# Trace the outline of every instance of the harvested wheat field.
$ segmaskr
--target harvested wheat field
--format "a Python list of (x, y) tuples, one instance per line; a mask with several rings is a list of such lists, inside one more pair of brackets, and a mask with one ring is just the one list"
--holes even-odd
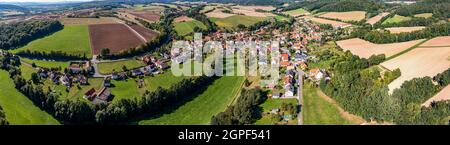
[(396, 27), (386, 28), (386, 30), (387, 30), (391, 33), (395, 34), (402, 33), (407, 33), (421, 30), (425, 28), (424, 26), (417, 26), (413, 27)]
[(118, 23), (113, 19), (115, 18), (104, 17), (100, 17), (102, 18), (64, 18), (60, 19), (61, 23), (64, 25), (84, 25), (101, 24), (109, 24)]
[(149, 41), (151, 40), (159, 34), (158, 32), (151, 30), (148, 29), (138, 25), (129, 25), (131, 29), (132, 28), (135, 31), (148, 42)]
[(238, 14), (247, 15), (245, 16), (261, 17), (270, 17), (275, 16), (274, 14), (270, 13), (257, 12), (253, 10), (241, 9), (234, 9), (233, 7), (232, 11), (233, 9), (233, 13)]
[(216, 8), (216, 9), (211, 12), (206, 13), (205, 15), (209, 18), (225, 18), (236, 15), (234, 14), (221, 12), (225, 9)]
[(314, 17), (310, 16), (304, 16), (300, 18), (303, 18), (308, 19), (314, 22), (322, 24), (329, 24), (333, 26), (335, 28), (343, 28), (351, 26), (352, 25), (347, 23), (336, 21), (330, 20), (319, 18)]
[(193, 20), (195, 20), (191, 18), (186, 16), (181, 16), (176, 18), (175, 17), (174, 22), (178, 23), (181, 22), (188, 22)]
[(358, 38), (354, 38), (345, 40), (338, 41), (336, 42), (338, 46), (342, 48), (344, 51), (349, 50), (352, 54), (357, 55), (363, 58), (368, 58), (373, 55), (384, 54), (388, 57), (392, 56), (405, 50), (423, 41), (424, 39), (397, 43), (385, 44), (375, 44), (365, 40)]
[(450, 47), (434, 47), (430, 48), (416, 48), (406, 53), (394, 58), (382, 63), (381, 65), (390, 70), (393, 70), (399, 68), (401, 72), (401, 76), (393, 81), (388, 86), (390, 90), (388, 90), (392, 93), (394, 89), (398, 88), (402, 85), (404, 81), (410, 80), (414, 78), (424, 77), (427, 76), (432, 77), (450, 68), (450, 63), (449, 59), (450, 53)]
[(238, 9), (247, 10), (254, 11), (258, 10), (271, 11), (276, 9), (275, 7), (271, 6), (245, 6), (240, 5), (236, 6), (233, 6), (232, 9)]
[(319, 16), (322, 17), (326, 18), (337, 19), (343, 21), (359, 21), (365, 19), (365, 16), (366, 12), (362, 11), (350, 11), (348, 12), (328, 12), (321, 15)]
[(91, 43), (91, 47), (93, 50), (93, 54), (97, 55), (101, 53), (101, 49), (105, 48), (109, 48), (111, 53), (118, 53), (124, 50), (128, 50), (130, 48), (134, 48), (144, 43), (142, 39), (133, 31), (130, 28), (123, 24), (99, 24), (97, 25), (90, 25), (89, 30)]
[(421, 47), (450, 47), (450, 36), (439, 36), (441, 37), (437, 37), (430, 40), (421, 45)]
[(160, 17), (160, 15), (147, 12), (131, 12), (129, 13), (139, 18), (149, 21), (155, 22), (159, 21)]
[(433, 101), (434, 102), (450, 100), (450, 85), (447, 85), (446, 87), (441, 90), (441, 91), (431, 98), (422, 104), (421, 106), (429, 107)]
[(382, 13), (381, 13), (375, 16), (368, 19), (367, 22), (368, 23), (372, 25), (373, 25), (379, 21), (384, 17), (390, 14), (386, 12)]

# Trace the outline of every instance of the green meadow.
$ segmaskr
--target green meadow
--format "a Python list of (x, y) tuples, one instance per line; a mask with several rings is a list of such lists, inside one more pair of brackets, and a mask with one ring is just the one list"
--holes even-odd
[(394, 17), (389, 18), (382, 22), (382, 24), (394, 23), (398, 23), (404, 21), (410, 20), (412, 18), (403, 16), (397, 15), (392, 16)]
[(88, 57), (92, 56), (91, 52), (89, 34), (87, 25), (79, 25), (75, 26), (64, 26), (64, 29), (57, 32), (49, 36), (39, 39), (33, 41), (22, 47), (18, 49), (13, 50), (12, 52), (18, 52), (23, 50), (38, 51), (43, 52), (60, 51), (65, 52), (69, 54), (85, 55)]
[(303, 87), (303, 104), (302, 108), (303, 124), (308, 125), (343, 125), (354, 124), (342, 117), (338, 109), (338, 108), (318, 95), (317, 90), (318, 92), (318, 88), (313, 87), (309, 85), (305, 84)]
[(227, 29), (231, 29), (238, 28), (236, 27), (240, 24), (247, 26), (249, 26), (261, 21), (263, 21), (267, 18), (260, 17), (256, 17), (241, 15), (236, 15), (232, 16), (224, 18), (210, 18), (210, 20), (216, 24), (218, 25), (216, 26), (222, 27)]
[(49, 114), (34, 105), (32, 101), (18, 91), (14, 86), (13, 80), (9, 78), (9, 74), (6, 71), (0, 70), (0, 105), (3, 109), (6, 115), (6, 119), (8, 120), (10, 124), (15, 125), (53, 125), (60, 123)]
[(197, 27), (202, 29), (206, 29), (206, 26), (201, 22), (197, 20), (193, 20), (191, 21), (178, 23), (174, 23), (174, 28), (178, 35), (183, 36), (184, 36), (193, 32), (194, 32), (194, 28)]
[(144, 64), (137, 60), (133, 59), (128, 59), (130, 60), (126, 60), (116, 61), (106, 62), (98, 63), (98, 65), (99, 73), (104, 74), (110, 74), (114, 71), (118, 71), (119, 72), (123, 71), (123, 66), (126, 66), (127, 69), (132, 69), (144, 66)]
[(209, 124), (212, 116), (216, 114), (225, 110), (229, 104), (231, 104), (239, 92), (244, 79), (243, 77), (221, 77), (213, 82), (204, 92), (202, 92), (192, 100), (179, 107), (175, 110), (168, 114), (164, 114), (158, 118), (154, 118), (142, 120), (137, 123), (143, 125), (205, 125)]

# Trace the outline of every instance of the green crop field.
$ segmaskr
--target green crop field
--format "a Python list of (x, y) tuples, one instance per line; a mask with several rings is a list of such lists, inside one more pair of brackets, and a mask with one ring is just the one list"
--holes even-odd
[(79, 25), (75, 26), (64, 26), (64, 29), (57, 32), (49, 36), (33, 41), (21, 48), (13, 50), (12, 52), (18, 52), (22, 50), (38, 51), (45, 52), (56, 51), (60, 51), (65, 52), (69, 54), (86, 55), (86, 57), (91, 57), (91, 52), (89, 36), (88, 27), (85, 25)]
[(276, 15), (274, 18), (278, 21), (287, 21), (290, 20), (286, 17), (280, 15)]
[(394, 23), (398, 23), (404, 21), (410, 20), (412, 18), (403, 16), (397, 15), (392, 16), (394, 17), (389, 18), (382, 22), (382, 24)]
[(21, 56), (21, 61), (31, 65), (33, 63), (37, 64), (36, 65), (36, 66), (48, 68), (57, 68), (61, 67), (62, 71), (65, 67), (66, 69), (69, 65), (69, 62), (65, 61), (52, 61), (38, 60), (34, 60), (22, 57)]
[(308, 11), (302, 8), (297, 9), (284, 12), (282, 13), (287, 14), (293, 16), (301, 15), (309, 13)]
[(112, 81), (113, 87), (111, 88), (111, 92), (114, 96), (113, 102), (122, 99), (129, 99), (139, 97), (141, 97), (144, 93), (145, 92), (144, 88), (138, 88), (138, 86), (135, 80), (133, 79), (128, 79), (126, 80), (116, 81)]
[(127, 69), (131, 69), (141, 67), (145, 65), (137, 60), (131, 59), (129, 60), (120, 61), (116, 61), (108, 62), (98, 63), (98, 68), (100, 73), (103, 74), (109, 74), (113, 72), (114, 70), (119, 72), (123, 70), (122, 67), (125, 66), (126, 66)]
[(26, 65), (20, 65), (21, 72), (23, 77), (27, 80), (31, 79), (31, 75), (33, 72), (37, 72), (38, 71), (30, 66)]
[(339, 112), (339, 110), (332, 104), (328, 102), (317, 94), (317, 88), (312, 87), (309, 85), (305, 84), (303, 87), (303, 108), (302, 106), (303, 112), (302, 111), (303, 119), (303, 124), (308, 125), (342, 125), (351, 124), (353, 123), (343, 118)]
[(59, 122), (47, 113), (41, 110), (36, 106), (25, 96), (15, 89), (13, 81), (9, 78), (9, 74), (5, 71), (1, 70), (0, 73), (0, 105), (3, 109), (6, 115), (7, 120), (13, 125), (48, 125), (59, 124)]
[(183, 36), (184, 36), (190, 33), (194, 32), (194, 28), (197, 27), (201, 28), (202, 29), (206, 29), (206, 26), (201, 22), (197, 20), (193, 20), (191, 21), (178, 23), (174, 23), (174, 28), (178, 35)]
[(162, 74), (156, 75), (152, 77), (144, 77), (144, 84), (145, 85), (140, 88), (138, 86), (137, 79), (130, 78), (126, 80), (116, 81), (112, 81), (113, 86), (111, 89), (112, 93), (115, 97), (114, 96), (113, 102), (118, 100), (121, 99), (125, 99), (138, 98), (142, 96), (145, 92), (146, 91), (155, 91), (158, 87), (167, 88), (171, 87), (174, 84), (179, 82), (185, 78), (187, 77), (177, 77), (173, 76), (171, 72), (169, 71)]
[(261, 21), (265, 20), (267, 18), (260, 17), (256, 17), (241, 15), (235, 15), (233, 16), (232, 16), (224, 18), (210, 18), (211, 21), (217, 24), (217, 26), (222, 27), (228, 29), (232, 29), (236, 28), (239, 24), (242, 24), (246, 26), (249, 26)]
[(147, 90), (151, 91), (155, 91), (158, 87), (167, 88), (171, 87), (174, 84), (179, 82), (185, 78), (188, 78), (186, 77), (179, 77), (173, 76), (173, 74), (169, 71), (162, 74), (154, 76), (155, 77), (145, 77), (144, 79), (145, 85)]
[(224, 111), (229, 104), (234, 100), (238, 93), (244, 80), (244, 77), (222, 77), (215, 81), (212, 85), (208, 86), (206, 90), (198, 95), (192, 100), (186, 103), (178, 108), (172, 112), (168, 114), (164, 114), (160, 117), (146, 120), (139, 121), (139, 124), (146, 125), (186, 125), (192, 125), (197, 124), (204, 125), (209, 124), (212, 116), (220, 112)]

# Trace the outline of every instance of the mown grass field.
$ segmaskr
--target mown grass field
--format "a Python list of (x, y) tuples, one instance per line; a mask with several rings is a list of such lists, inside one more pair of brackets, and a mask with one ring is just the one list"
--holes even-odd
[(296, 16), (303, 15), (309, 13), (308, 11), (302, 8), (300, 8), (298, 9), (293, 10), (282, 12), (285, 14), (287, 14), (295, 17)]
[(244, 77), (222, 77), (215, 81), (212, 85), (208, 86), (206, 90), (197, 96), (192, 100), (186, 103), (178, 108), (172, 112), (168, 114), (163, 114), (161, 117), (144, 120), (139, 121), (138, 124), (143, 125), (204, 125), (209, 124), (212, 116), (220, 112), (224, 111), (229, 104), (234, 100), (238, 93), (244, 80)]
[(131, 69), (141, 67), (145, 65), (139, 61), (134, 59), (129, 59), (131, 60), (116, 61), (108, 62), (98, 63), (99, 72), (102, 74), (111, 74), (114, 70), (119, 72), (123, 71), (122, 67), (125, 66), (126, 66), (127, 69)]
[(261, 21), (265, 20), (267, 18), (260, 17), (256, 17), (240, 15), (236, 15), (232, 16), (224, 18), (210, 18), (211, 21), (217, 24), (217, 26), (222, 27), (227, 29), (231, 29), (238, 28), (236, 27), (240, 24), (246, 25), (244, 26), (249, 26)]
[(140, 88), (139, 88), (137, 80), (139, 79), (130, 78), (126, 80), (116, 81), (112, 81), (113, 86), (111, 89), (113, 95), (114, 93), (114, 97), (113, 102), (114, 102), (121, 99), (127, 99), (140, 98), (146, 91), (150, 91), (150, 92), (154, 91), (159, 87), (165, 88), (169, 88), (174, 84), (175, 84), (187, 77), (177, 77), (173, 76), (171, 72), (169, 71), (162, 74), (156, 75), (153, 77), (144, 77), (144, 85)]
[(57, 32), (49, 36), (33, 41), (21, 48), (13, 50), (12, 52), (18, 52), (22, 50), (38, 51), (45, 52), (56, 51), (60, 51), (65, 52), (69, 54), (86, 55), (86, 57), (91, 57), (91, 51), (89, 39), (88, 27), (85, 25), (79, 25), (75, 26), (64, 26), (64, 29)]
[(114, 102), (121, 99), (130, 99), (134, 98), (141, 97), (144, 92), (145, 92), (143, 88), (138, 88), (138, 86), (134, 79), (126, 79), (128, 80), (117, 81), (113, 80), (112, 82), (113, 86), (111, 89), (112, 94), (114, 95), (113, 102)]
[(194, 32), (194, 28), (197, 27), (201, 28), (202, 29), (206, 29), (206, 26), (201, 22), (197, 20), (193, 20), (191, 21), (178, 23), (174, 23), (174, 28), (178, 35), (183, 36), (184, 36), (190, 33)]
[(150, 91), (154, 91), (159, 87), (166, 88), (170, 88), (172, 85), (181, 81), (188, 77), (179, 77), (173, 76), (173, 74), (169, 71), (166, 72), (162, 74), (151, 77), (145, 77), (144, 80), (146, 89)]
[(406, 21), (412, 18), (408, 17), (397, 15), (392, 16), (394, 17), (389, 18), (382, 22), (382, 24), (394, 23), (398, 23), (404, 21)]
[(27, 80), (31, 79), (31, 75), (33, 72), (37, 72), (38, 71), (30, 66), (26, 65), (20, 65), (21, 72), (23, 77)]
[(414, 15), (414, 17), (418, 17), (427, 18), (431, 17), (434, 15), (431, 13), (420, 13), (422, 14), (418, 14)]
[(59, 122), (47, 113), (41, 110), (36, 106), (25, 96), (15, 89), (13, 81), (9, 77), (8, 72), (1, 70), (0, 71), (0, 105), (3, 109), (6, 115), (6, 117), (10, 124), (15, 125), (50, 125), (59, 124)]
[(21, 61), (25, 62), (26, 63), (32, 65), (30, 64), (35, 63), (36, 65), (36, 66), (48, 68), (57, 68), (61, 67), (63, 69), (68, 67), (69, 66), (69, 62), (65, 61), (51, 61), (39, 60), (35, 60), (22, 57), (21, 56)]
[(342, 125), (353, 124), (353, 123), (343, 118), (340, 113), (338, 109), (332, 104), (328, 102), (317, 94), (317, 88), (312, 87), (309, 85), (305, 84), (303, 87), (303, 104), (302, 108), (303, 110), (302, 114), (303, 118), (303, 124), (308, 125)]

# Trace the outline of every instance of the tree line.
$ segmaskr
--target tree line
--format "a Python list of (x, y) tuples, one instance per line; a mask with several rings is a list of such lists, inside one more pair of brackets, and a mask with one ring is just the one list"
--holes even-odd
[(210, 84), (218, 77), (211, 77), (203, 76), (186, 78), (179, 83), (173, 85), (167, 89), (159, 87), (155, 92), (146, 92), (141, 98), (131, 99), (121, 99), (114, 103), (100, 104), (91, 104), (87, 102), (78, 100), (58, 100), (58, 94), (52, 93), (51, 88), (48, 87), (49, 91), (44, 91), (44, 84), (34, 84), (32, 80), (27, 80), (22, 77), (20, 67), (20, 61), (19, 57), (6, 52), (6, 55), (0, 59), (0, 68), (9, 72), (10, 76), (13, 80), (16, 89), (30, 99), (38, 107), (52, 115), (64, 124), (108, 124), (125, 122), (129, 120), (133, 117), (137, 117), (143, 115), (147, 117), (157, 116), (166, 111), (170, 111), (190, 100), (205, 89)]
[(294, 3), (290, 3), (290, 5), (282, 9), (285, 11), (294, 10), (299, 8), (303, 8), (309, 11), (326, 12), (336, 12), (357, 11), (365, 11), (369, 13), (378, 13), (378, 10), (383, 9), (386, 7), (384, 4), (378, 1), (374, 0), (361, 1), (359, 0), (319, 0), (315, 1), (303, 1)]
[(217, 29), (217, 25), (209, 20), (209, 19), (204, 13), (200, 13), (200, 11), (205, 7), (203, 6), (198, 6), (200, 7), (195, 7), (190, 9), (186, 11), (188, 17), (192, 18), (201, 22), (205, 25), (207, 29), (205, 30), (202, 31), (206, 33), (212, 32), (215, 32)]
[(408, 5), (403, 5), (397, 9), (396, 9), (395, 13), (399, 15), (406, 16), (414, 16), (415, 14), (428, 13), (432, 13), (434, 18), (435, 17), (441, 19), (446, 19), (450, 18), (450, 1), (446, 0), (424, 0)]
[(357, 37), (371, 42), (374, 43), (389, 43), (402, 42), (414, 40), (421, 39), (431, 38), (439, 36), (446, 36), (450, 35), (450, 24), (448, 21), (447, 23), (433, 24), (426, 28), (421, 30), (408, 33), (404, 33), (394, 34), (387, 32), (383, 32), (376, 30), (372, 30), (369, 28), (363, 28), (357, 29), (350, 34), (350, 37), (353, 38)]
[(166, 13), (160, 17), (160, 22), (150, 23), (140, 19), (137, 19), (140, 23), (146, 27), (146, 28), (159, 31), (161, 33), (156, 37), (154, 38), (150, 41), (135, 48), (131, 48), (126, 50), (119, 53), (113, 54), (101, 55), (100, 58), (107, 59), (116, 59), (132, 57), (138, 55), (147, 53), (155, 51), (162, 52), (166, 50), (162, 48), (170, 47), (168, 45), (170, 44), (171, 40), (171, 39), (176, 37), (176, 32), (173, 30), (171, 25), (167, 25), (167, 24), (171, 24), (174, 19), (179, 16), (179, 14), (174, 12), (173, 13), (173, 9), (167, 9), (163, 12)]
[(26, 44), (36, 39), (41, 38), (57, 31), (63, 29), (63, 25), (59, 21), (51, 20), (35, 20), (31, 21), (27, 21), (9, 24), (0, 25), (0, 49), (7, 49), (5, 50), (17, 48)]
[(257, 119), (261, 118), (262, 109), (258, 106), (263, 103), (267, 98), (264, 92), (260, 89), (243, 89), (240, 93), (240, 95), (236, 101), (236, 103), (230, 106), (223, 112), (221, 112), (211, 118), (211, 125), (241, 125), (250, 124), (254, 123)]
[(23, 57), (40, 59), (44, 58), (48, 58), (54, 60), (88, 60), (86, 54), (81, 55), (75, 54), (71, 54), (66, 52), (60, 51), (49, 51), (51, 52), (38, 51), (22, 50), (16, 53), (16, 55), (23, 56)]
[[(388, 23), (384, 24), (378, 23), (378, 25), (374, 25), (374, 27), (380, 27), (384, 28), (393, 27), (404, 27), (421, 26), (427, 26), (431, 25), (439, 20), (436, 19), (431, 17), (431, 18), (414, 17), (408, 20), (394, 23)], [(381, 20), (380, 22), (382, 22)]]
[(9, 123), (6, 118), (5, 114), (2, 107), (0, 105), (0, 125), (8, 125)]
[[(371, 61), (352, 55), (348, 50), (343, 56), (335, 55), (323, 58), (332, 58), (336, 61), (331, 64), (332, 77), (330, 82), (322, 79), (319, 86), (324, 93), (333, 98), (348, 112), (361, 116), (367, 120), (386, 121), (398, 124), (448, 124), (446, 117), (450, 116), (450, 105), (445, 102), (438, 102), (427, 108), (421, 106), (421, 104), (434, 95), (450, 82), (450, 69), (442, 73), (437, 75), (433, 78), (429, 77), (417, 78), (404, 82), (400, 88), (396, 89), (390, 95), (387, 85), (402, 74), (399, 69), (390, 72), (386, 72), (382, 78), (381, 73), (373, 67), (383, 61), (374, 59)], [(439, 85), (434, 85), (433, 81), (437, 81)]]

